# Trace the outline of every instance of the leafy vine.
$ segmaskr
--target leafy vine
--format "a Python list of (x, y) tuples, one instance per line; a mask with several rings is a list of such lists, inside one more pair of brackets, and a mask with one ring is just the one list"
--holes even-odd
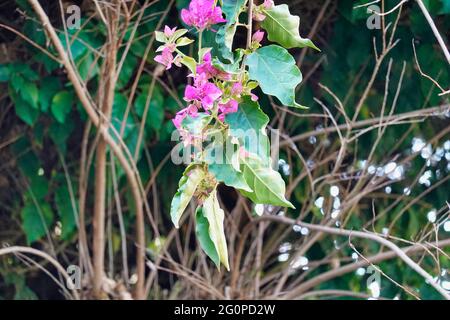
[[(184, 97), (187, 107), (179, 111), (173, 120), (185, 147), (183, 152), (188, 154), (189, 163), (179, 183), (179, 188), (171, 203), (171, 219), (178, 229), (181, 217), (193, 197), (197, 200), (196, 221), (196, 233), (201, 247), (219, 268), (222, 263), (229, 270), (228, 254), (224, 228), (224, 213), (218, 201), (217, 188), (220, 183), (232, 187), (255, 203), (295, 208), (285, 197), (285, 183), (280, 174), (272, 168), (270, 157), (270, 145), (266, 130), (269, 118), (260, 108), (258, 96), (253, 91), (258, 87), (266, 94), (277, 98), (283, 105), (296, 108), (303, 107), (295, 100), (295, 88), (302, 80), (302, 75), (293, 58), (287, 49), (309, 47), (319, 50), (311, 40), (302, 38), (299, 33), (299, 17), (291, 14), (286, 4), (275, 5), (272, 0), (265, 0), (261, 5), (255, 5), (252, 0), (222, 0), (220, 6), (217, 0), (192, 0), (188, 8), (181, 10), (181, 17), (184, 23), (195, 30), (198, 36), (196, 58), (185, 54), (180, 48), (196, 42), (186, 36), (190, 30), (165, 27), (163, 31), (156, 31), (156, 39), (163, 44), (156, 50), (160, 53), (154, 59), (169, 69), (174, 65), (178, 67), (185, 66), (191, 71), (188, 77), (192, 83), (186, 86)], [(234, 37), (239, 26), (246, 26), (249, 35), (246, 48), (233, 49)], [(205, 30), (212, 30), (216, 33), (217, 55), (213, 54), (213, 48), (202, 46), (202, 35)], [(253, 33), (252, 20), (258, 21), (264, 30), (257, 30)], [(266, 33), (269, 41), (276, 43), (265, 46), (260, 45)], [(247, 25), (240, 22), (245, 12), (249, 17)]]

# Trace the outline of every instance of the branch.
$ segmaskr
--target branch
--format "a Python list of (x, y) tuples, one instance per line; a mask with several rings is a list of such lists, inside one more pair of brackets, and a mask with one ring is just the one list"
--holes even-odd
[(434, 21), (426, 8), (422, 0), (416, 0), (425, 17), (431, 28), (438, 42), (441, 47), (444, 54), (448, 63), (450, 64), (450, 53), (441, 35), (434, 22)]
[[(68, 283), (72, 283), (72, 279), (70, 277), (67, 273), (64, 267), (56, 260), (46, 252), (29, 247), (16, 246), (9, 247), (0, 249), (0, 256), (8, 254), (23, 253), (28, 253), (33, 255), (38, 256), (46, 260), (52, 264), (64, 277)], [(80, 300), (80, 298), (78, 294), (75, 289), (72, 289), (74, 299)]]
[[(438, 284), (428, 272), (423, 269), (420, 265), (415, 262), (400, 248), (392, 242), (374, 233), (348, 230), (335, 228), (319, 225), (300, 222), (290, 218), (281, 216), (271, 216), (267, 215), (260, 218), (263, 219), (270, 220), (292, 225), (295, 224), (317, 231), (342, 236), (355, 237), (375, 241), (391, 249), (393, 253), (420, 275), (434, 288), (444, 297), (448, 300), (450, 300), (450, 294)], [(288, 295), (288, 298), (292, 298), (292, 295), (298, 294), (298, 289)]]
[(68, 77), (71, 82), (80, 101), (92, 122), (98, 129), (103, 138), (117, 158), (124, 170), (130, 185), (135, 202), (136, 216), (137, 240), (137, 269), (138, 281), (136, 285), (136, 292), (135, 294), (137, 299), (143, 299), (144, 290), (145, 262), (145, 232), (144, 227), (143, 202), (140, 191), (138, 179), (121, 148), (109, 134), (108, 125), (101, 121), (95, 107), (86, 93), (81, 83), (59, 38), (47, 15), (37, 0), (28, 0), (33, 9), (41, 21), (51, 40), (61, 58), (62, 63), (66, 69)]

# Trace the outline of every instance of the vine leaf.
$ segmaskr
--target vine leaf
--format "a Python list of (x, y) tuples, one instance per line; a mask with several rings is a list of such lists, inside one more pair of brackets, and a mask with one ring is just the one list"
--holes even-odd
[(264, 166), (260, 159), (251, 154), (241, 159), (242, 170), (245, 178), (250, 187), (255, 191), (251, 193), (241, 190), (240, 191), (242, 194), (252, 200), (254, 203), (267, 204), (292, 208), (296, 208), (285, 197), (285, 183), (280, 174), (276, 171), (269, 167)]
[(239, 105), (238, 112), (227, 114), (225, 120), (228, 125), (229, 125), (230, 135), (239, 139), (246, 151), (257, 154), (264, 162), (268, 167), (269, 163), (269, 153), (270, 147), (269, 140), (266, 133), (266, 127), (269, 122), (269, 118), (261, 109), (258, 102), (252, 101), (249, 96), (245, 96)]
[(239, 151), (239, 145), (232, 142), (232, 139), (228, 138), (225, 144), (220, 143), (223, 141), (215, 142), (210, 147), (205, 150), (206, 152), (205, 160), (208, 165), (208, 171), (213, 174), (216, 180), (236, 189), (241, 189), (249, 192), (253, 191), (246, 182), (242, 173), (240, 170), (238, 161)]
[(73, 101), (73, 96), (70, 92), (63, 90), (65, 91), (61, 91), (54, 96), (52, 100), (51, 107), (51, 111), (56, 120), (60, 123), (64, 123), (67, 116), (70, 112)]
[(176, 228), (179, 228), (179, 221), (186, 208), (194, 194), (199, 184), (204, 178), (204, 172), (200, 168), (189, 166), (185, 171), (182, 177), (179, 182), (179, 187), (171, 203), (171, 208), (170, 213), (172, 221)]
[(209, 234), (209, 228), (210, 226), (208, 221), (203, 212), (203, 207), (198, 207), (196, 211), (196, 234), (201, 247), (207, 255), (215, 264), (219, 269), (220, 265), (220, 259), (214, 243), (211, 238)]
[(195, 60), (191, 57), (185, 56), (183, 56), (180, 62), (181, 63), (187, 67), (193, 74), (196, 74), (196, 68), (197, 64)]
[(283, 105), (294, 107), (301, 107), (295, 100), (295, 87), (302, 82), (302, 75), (299, 69), (296, 65), (295, 59), (291, 56), (287, 50), (277, 45), (271, 45), (261, 48), (249, 55), (246, 62), (249, 68), (249, 73), (250, 79), (255, 80), (259, 83), (263, 92), (278, 98)]
[(209, 223), (209, 234), (210, 238), (214, 244), (216, 250), (218, 254), (220, 262), (223, 264), (228, 271), (230, 270), (229, 266), (227, 245), (224, 230), (224, 211), (220, 207), (217, 197), (217, 190), (215, 189), (204, 202), (203, 205), (203, 212), (205, 216)]
[(46, 203), (39, 204), (39, 209), (33, 202), (29, 202), (22, 208), (21, 213), (22, 223), (22, 227), (25, 233), (28, 245), (40, 239), (45, 236), (48, 231), (53, 220), (54, 216), (53, 212), (50, 206)]
[(239, 20), (239, 16), (244, 9), (245, 4), (248, 0), (223, 0), (222, 9), (228, 22), (218, 30), (216, 37), (216, 42), (218, 46), (218, 49), (222, 57), (232, 62), (233, 60), (232, 47), (234, 38)]
[(232, 48), (234, 37), (237, 29), (236, 25), (226, 25), (221, 27), (220, 27), (216, 35), (216, 38), (217, 48), (221, 56), (231, 62), (233, 61), (233, 57)]
[(267, 31), (269, 40), (278, 43), (287, 49), (309, 47), (319, 51), (321, 50), (309, 39), (303, 38), (299, 35), (300, 18), (291, 14), (287, 4), (273, 6), (272, 8), (263, 10), (266, 17), (262, 23), (261, 26)]
[(228, 26), (229, 25), (238, 23), (239, 16), (242, 11), (247, 0), (223, 0), (222, 9), (222, 10), (226, 17)]

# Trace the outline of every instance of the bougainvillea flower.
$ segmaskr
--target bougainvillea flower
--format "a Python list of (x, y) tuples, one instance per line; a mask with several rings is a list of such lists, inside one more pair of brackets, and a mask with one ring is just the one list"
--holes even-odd
[(184, 109), (180, 111), (176, 114), (176, 115), (174, 119), (172, 119), (172, 121), (174, 125), (177, 129), (180, 129), (181, 127), (182, 121), (186, 118), (187, 114), (185, 109)]
[(224, 104), (219, 104), (219, 112), (222, 112), (218, 115), (218, 119), (223, 122), (225, 118), (226, 113), (227, 114), (236, 112), (238, 109), (238, 103), (237, 101), (232, 99), (233, 100), (231, 100)]
[(211, 109), (216, 101), (222, 96), (222, 91), (216, 86), (212, 83), (208, 82), (207, 74), (201, 73), (196, 76), (194, 80), (194, 86), (188, 85), (185, 90), (185, 95), (184, 99), (187, 101), (199, 101), (204, 109), (207, 110)]
[(161, 54), (162, 55), (158, 55), (153, 59), (157, 62), (165, 66), (166, 66), (166, 70), (169, 70), (172, 66), (172, 64), (174, 64), (178, 66), (180, 66), (179, 60), (178, 62), (176, 58), (174, 58), (171, 48), (167, 47), (164, 47)]
[(265, 34), (263, 31), (258, 30), (258, 31), (255, 32), (252, 37), (252, 42), (258, 44), (262, 41)]
[(190, 26), (193, 26), (199, 30), (203, 30), (215, 24), (220, 23), (226, 22), (222, 15), (222, 11), (220, 7), (215, 6), (214, 0), (192, 0), (189, 5), (189, 10), (185, 9), (181, 10), (181, 17), (184, 23)]
[(257, 101), (259, 100), (259, 97), (256, 95), (252, 93), (250, 93), (251, 100), (256, 102)]
[(175, 32), (177, 28), (178, 27), (171, 28), (166, 25), (164, 29), (164, 35), (168, 38), (170, 38)]
[(197, 66), (196, 71), (199, 74), (205, 74), (208, 79), (215, 77), (222, 80), (230, 80), (232, 75), (228, 73), (220, 70), (216, 68), (212, 65), (212, 57), (210, 51), (209, 51), (204, 54), (204, 55), (202, 59), (202, 63)]
[(237, 83), (233, 83), (231, 90), (231, 94), (234, 96), (240, 96), (243, 91), (243, 87), (241, 82), (235, 82)]
[(181, 127), (182, 122), (187, 116), (194, 117), (194, 118), (198, 116), (198, 108), (194, 104), (190, 104), (189, 106), (183, 109), (178, 112), (177, 113), (175, 117), (172, 121), (177, 129), (180, 129)]
[(255, 10), (253, 13), (253, 20), (260, 22), (264, 21), (266, 17), (266, 15), (265, 15), (261, 12)]
[(269, 9), (273, 7), (274, 5), (274, 1), (272, 0), (264, 0), (264, 1), (263, 5), (265, 9)]
[(224, 104), (219, 104), (219, 111), (224, 114), (233, 113), (237, 111), (238, 109), (238, 103), (237, 101), (232, 99), (233, 100), (231, 100)]

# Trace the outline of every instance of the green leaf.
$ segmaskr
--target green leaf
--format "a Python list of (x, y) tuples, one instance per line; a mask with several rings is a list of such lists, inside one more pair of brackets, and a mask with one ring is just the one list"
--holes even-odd
[(243, 54), (243, 50), (236, 50), (234, 57), (232, 55), (232, 59), (230, 59), (231, 63), (230, 64), (224, 63), (219, 59), (215, 56), (212, 60), (212, 65), (216, 68), (222, 71), (232, 74), (236, 74), (240, 73), (240, 63), (242, 60)]
[(182, 127), (187, 130), (191, 134), (195, 136), (198, 136), (202, 134), (203, 130), (208, 123), (209, 123), (211, 119), (211, 115), (203, 112), (201, 112), (195, 117), (186, 117), (182, 122)]
[(117, 85), (117, 89), (121, 89), (127, 85), (129, 83), (130, 79), (134, 79), (133, 74), (137, 66), (139, 61), (138, 58), (133, 55), (129, 54), (128, 54), (125, 60), (122, 68), (118, 77)]
[(65, 154), (67, 150), (67, 144), (66, 146), (67, 141), (74, 129), (75, 125), (74, 121), (69, 121), (63, 124), (61, 124), (57, 121), (53, 121), (48, 130), (48, 133), (50, 137), (55, 144), (62, 153), (63, 154)]
[(229, 25), (237, 23), (239, 18), (240, 13), (244, 10), (244, 6), (247, 1), (248, 0), (223, 0), (222, 9), (223, 13), (224, 13), (227, 20), (227, 24)]
[(18, 93), (20, 93), (23, 88), (23, 85), (25, 81), (23, 77), (20, 75), (16, 73), (12, 73), (10, 83), (11, 87)]
[(270, 144), (266, 132), (266, 127), (269, 122), (269, 118), (261, 109), (258, 102), (252, 101), (249, 96), (245, 96), (240, 104), (237, 112), (233, 113), (227, 114), (224, 121), (229, 125), (230, 135), (239, 139), (242, 146), (249, 152), (257, 154), (264, 162), (268, 167), (269, 163)]
[(165, 37), (164, 32), (159, 31), (155, 31), (155, 37), (156, 41), (163, 43), (165, 43), (167, 40), (166, 35)]
[(194, 74), (196, 73), (196, 69), (197, 63), (192, 57), (185, 56), (184, 55), (180, 61), (180, 63), (182, 63), (184, 65)]
[(217, 44), (217, 49), (220, 55), (224, 58), (230, 61), (234, 60), (233, 59), (232, 47), (235, 34), (237, 29), (237, 25), (227, 25), (220, 27), (216, 35), (216, 39), (215, 40)]
[(198, 207), (196, 211), (196, 234), (201, 247), (207, 255), (215, 264), (219, 269), (220, 265), (220, 260), (214, 243), (211, 238), (209, 234), (209, 229), (210, 225), (203, 212), (203, 207)]
[(17, 95), (14, 99), (16, 115), (27, 124), (31, 126), (32, 126), (37, 119), (39, 115), (39, 111), (30, 106), (30, 104), (24, 100), (24, 99)]
[[(127, 97), (121, 93), (116, 92), (114, 98), (113, 108), (111, 117), (111, 121), (114, 128), (117, 133), (120, 133), (122, 124), (124, 120), (128, 101)], [(134, 128), (135, 130), (135, 124), (132, 115), (128, 114), (126, 122), (123, 133), (123, 138), (126, 139), (129, 135)], [(113, 138), (117, 141), (117, 136), (111, 128), (110, 133)], [(141, 98), (138, 97), (136, 101)]]
[[(86, 52), (86, 53), (78, 58), (75, 62), (77, 68), (80, 76), (82, 80), (86, 81), (86, 82), (98, 74), (100, 69), (97, 61), (94, 55), (90, 52)], [(130, 78), (134, 69), (127, 64), (127, 61), (130, 60), (128, 57), (134, 57), (130, 54), (126, 59), (120, 74), (117, 85), (120, 86), (121, 82), (123, 78), (128, 76), (128, 80)], [(125, 75), (122, 74), (125, 73)]]
[(24, 81), (21, 88), (20, 92), (24, 100), (28, 102), (33, 109), (38, 109), (39, 90), (38, 89), (35, 83), (26, 81)]
[(246, 182), (243, 175), (240, 171), (239, 164), (237, 165), (238, 171), (236, 169), (234, 163), (239, 161), (238, 157), (239, 155), (239, 145), (232, 142), (232, 139), (228, 138), (225, 144), (221, 143), (222, 141), (212, 143), (212, 145), (207, 147), (206, 152), (205, 160), (208, 165), (208, 171), (213, 174), (216, 179), (221, 182), (230, 187), (244, 190), (251, 193), (253, 191)]
[(27, 177), (29, 181), (29, 187), (34, 197), (37, 201), (44, 201), (44, 199), (48, 192), (49, 187), (49, 183), (47, 179), (43, 176), (38, 174), (38, 172), (36, 172), (32, 175), (27, 176)]
[(204, 171), (197, 167), (189, 166), (185, 171), (182, 177), (179, 182), (179, 187), (171, 203), (171, 210), (170, 212), (172, 221), (176, 228), (179, 228), (179, 221), (195, 192), (198, 186), (204, 177)]
[(55, 202), (58, 214), (61, 220), (61, 228), (62, 226), (61, 239), (66, 240), (72, 235), (76, 228), (76, 212), (77, 208), (75, 206), (76, 199), (73, 204), (72, 202), (66, 180), (61, 178), (61, 182), (55, 193)]
[(43, 79), (42, 78), (42, 82), (44, 85), (40, 87), (39, 94), (39, 103), (41, 111), (46, 112), (47, 112), (50, 107), (51, 103), (52, 100), (54, 96), (59, 90), (61, 86), (59, 80), (55, 77), (50, 76)]
[(71, 93), (67, 91), (60, 91), (53, 97), (51, 107), (51, 111), (56, 120), (61, 123), (64, 123), (67, 115), (70, 113), (72, 107), (73, 101), (73, 97)]
[(220, 207), (217, 197), (217, 190), (215, 189), (210, 195), (204, 202), (203, 207), (203, 212), (205, 216), (209, 223), (209, 235), (215, 247), (219, 257), (220, 262), (224, 265), (227, 270), (229, 270), (228, 253), (226, 240), (224, 230), (224, 211)]
[[(164, 118), (164, 96), (161, 89), (159, 85), (155, 84), (153, 90), (151, 98), (149, 102), (146, 118), (146, 128), (151, 128), (155, 130), (155, 131), (159, 131), (162, 125)], [(147, 100), (149, 94), (149, 90), (148, 86), (143, 86), (143, 91), (137, 98), (135, 102), (135, 108), (136, 112), (141, 119), (143, 117)]]
[(276, 5), (269, 9), (264, 9), (263, 11), (266, 17), (262, 23), (261, 26), (267, 31), (269, 40), (278, 43), (287, 49), (299, 47), (297, 48), (309, 47), (320, 51), (310, 39), (302, 38), (299, 33), (300, 19), (298, 16), (291, 15), (288, 5), (284, 4)]
[(241, 190), (240, 191), (243, 195), (251, 199), (254, 203), (295, 208), (285, 197), (285, 183), (280, 174), (271, 168), (264, 165), (261, 160), (251, 154), (249, 156), (241, 158), (241, 163), (242, 167), (241, 169), (248, 184), (254, 191), (251, 193)]
[(45, 235), (53, 221), (53, 213), (50, 207), (47, 203), (41, 203), (39, 209), (32, 203), (28, 203), (21, 209), (22, 226), (24, 230), (28, 245), (40, 239)]
[(247, 0), (223, 0), (222, 10), (225, 15), (227, 21), (225, 25), (219, 28), (215, 40), (218, 46), (218, 50), (222, 57), (230, 61), (234, 60), (233, 59), (232, 48), (233, 42), (237, 27), (237, 22), (239, 22), (239, 15), (243, 12), (245, 4)]
[(176, 45), (179, 46), (185, 46), (190, 44), (194, 42), (195, 41), (186, 37), (181, 37), (183, 38), (179, 38), (176, 42)]
[(9, 65), (0, 65), (0, 82), (4, 82), (9, 81), (10, 76), (10, 72)]
[(261, 88), (264, 93), (277, 97), (281, 103), (287, 106), (299, 107), (295, 100), (295, 87), (302, 82), (302, 74), (296, 65), (295, 60), (286, 49), (276, 45), (270, 45), (259, 49), (248, 56), (246, 62), (249, 68), (250, 79), (258, 81)]

